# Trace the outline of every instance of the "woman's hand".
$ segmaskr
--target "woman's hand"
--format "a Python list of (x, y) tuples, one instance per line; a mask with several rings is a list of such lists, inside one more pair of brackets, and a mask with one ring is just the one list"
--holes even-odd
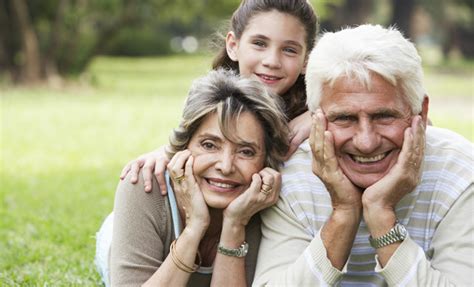
[(167, 167), (173, 184), (173, 189), (176, 196), (178, 205), (182, 208), (182, 217), (185, 221), (185, 231), (192, 231), (192, 234), (200, 236), (200, 240), (210, 224), (210, 217), (208, 208), (201, 191), (193, 175), (193, 163), (194, 159), (189, 150), (185, 150), (176, 153), (171, 160)]
[(280, 173), (270, 168), (266, 167), (257, 174), (252, 175), (252, 181), (248, 189), (231, 202), (224, 211), (224, 223), (227, 221), (234, 225), (246, 226), (252, 216), (258, 212), (276, 203), (278, 199), (281, 186), (281, 177)]
[(141, 168), (143, 168), (144, 185), (146, 193), (152, 191), (152, 179), (153, 173), (156, 178), (158, 182), (160, 190), (162, 195), (166, 195), (166, 185), (165, 176), (166, 166), (169, 161), (166, 151), (166, 146), (162, 146), (156, 150), (142, 155), (126, 164), (126, 165), (122, 170), (120, 177), (122, 181), (130, 171), (132, 175), (131, 182), (135, 184), (138, 182), (138, 175)]
[(300, 144), (308, 138), (310, 134), (312, 121), (311, 118), (311, 112), (307, 111), (290, 121), (288, 125), (290, 130), (290, 146), (288, 151), (285, 157), (285, 160), (288, 160), (291, 155), (296, 151)]

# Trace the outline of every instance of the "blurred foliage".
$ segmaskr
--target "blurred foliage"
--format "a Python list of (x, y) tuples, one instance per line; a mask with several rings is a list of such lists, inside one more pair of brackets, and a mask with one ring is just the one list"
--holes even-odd
[[(0, 0), (0, 71), (8, 71), (13, 81), (34, 81), (40, 79), (48, 79), (55, 76), (81, 73), (96, 55), (104, 54), (133, 56), (170, 54), (174, 52), (170, 46), (170, 40), (174, 37), (194, 36), (203, 43), (214, 31), (226, 29), (222, 19), (228, 19), (239, 4), (239, 0), (38, 0)], [(465, 56), (474, 56), (473, 39), (473, 0), (454, 0), (450, 1), (436, 0), (311, 0), (324, 30), (336, 30), (342, 26), (360, 24), (369, 21), (386, 25), (397, 23), (410, 36), (410, 23), (415, 9), (421, 7), (431, 15), (433, 28), (431, 38), (442, 45), (445, 57), (455, 49)], [(394, 15), (394, 11), (402, 11), (399, 15)]]

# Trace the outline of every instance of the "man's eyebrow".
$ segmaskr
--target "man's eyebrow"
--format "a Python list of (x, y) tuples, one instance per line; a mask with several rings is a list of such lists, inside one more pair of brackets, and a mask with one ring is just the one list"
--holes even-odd
[(329, 119), (334, 119), (338, 117), (345, 116), (352, 116), (355, 114), (350, 112), (344, 111), (339, 111), (335, 110), (337, 111), (331, 111), (326, 114), (326, 118)]
[(385, 108), (380, 108), (375, 111), (370, 113), (372, 115), (380, 115), (384, 114), (386, 115), (401, 116), (402, 114), (401, 112), (395, 109)]

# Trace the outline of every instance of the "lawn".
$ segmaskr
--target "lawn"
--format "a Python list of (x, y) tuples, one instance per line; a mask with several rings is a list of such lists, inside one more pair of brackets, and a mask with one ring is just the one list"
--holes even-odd
[[(1, 113), (0, 218), (0, 285), (45, 286), (67, 285), (92, 286), (100, 284), (93, 262), (95, 247), (95, 233), (106, 215), (112, 210), (114, 192), (122, 166), (129, 160), (166, 142), (170, 131), (178, 122), (183, 101), (192, 79), (208, 70), (210, 59), (206, 57), (194, 56), (190, 57), (147, 58), (134, 59), (98, 58), (80, 80), (63, 88), (28, 88), (0, 86)], [(436, 126), (452, 128), (473, 141), (473, 85), (472, 64), (466, 69), (448, 73), (434, 69), (427, 69), (426, 83), (428, 92), (432, 96), (430, 116)]]

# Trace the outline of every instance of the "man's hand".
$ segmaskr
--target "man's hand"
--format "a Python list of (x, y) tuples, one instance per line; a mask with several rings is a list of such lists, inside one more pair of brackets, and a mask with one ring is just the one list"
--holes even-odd
[(332, 213), (321, 232), (321, 237), (327, 252), (328, 257), (334, 267), (341, 271), (349, 256), (360, 221), (361, 215), (361, 200), (362, 192), (348, 179), (339, 166), (335, 153), (333, 134), (327, 130), (327, 121), (322, 111), (318, 109), (313, 117), (312, 126), (310, 137), (310, 144), (313, 156), (312, 167), (313, 173), (319, 177), (325, 185), (330, 195), (333, 209)]
[(312, 119), (312, 127), (310, 135), (310, 144), (313, 156), (312, 167), (312, 172), (322, 180), (330, 194), (333, 208), (345, 210), (352, 209), (361, 209), (361, 190), (357, 187), (348, 179), (339, 166), (335, 153), (333, 136), (331, 132), (327, 130), (327, 122), (325, 116), (319, 108)]
[[(420, 182), (425, 144), (425, 129), (421, 116), (415, 116), (412, 120), (411, 126), (406, 129), (404, 133), (404, 141), (397, 162), (391, 169), (388, 174), (371, 186), (366, 189), (362, 197), (363, 207), (363, 216), (372, 237), (377, 238), (387, 233), (395, 224), (396, 218), (395, 207), (404, 196), (415, 189)], [(400, 244), (399, 242), (377, 249), (378, 260), (382, 266), (386, 265)]]
[(425, 144), (425, 129), (421, 116), (415, 116), (412, 120), (411, 126), (406, 129), (404, 133), (404, 141), (397, 162), (391, 169), (387, 175), (365, 190), (362, 200), (364, 209), (364, 217), (366, 221), (370, 222), (384, 217), (382, 213), (386, 212), (389, 218), (391, 213), (395, 216), (394, 208), (405, 195), (414, 190), (420, 181), (421, 175)]

